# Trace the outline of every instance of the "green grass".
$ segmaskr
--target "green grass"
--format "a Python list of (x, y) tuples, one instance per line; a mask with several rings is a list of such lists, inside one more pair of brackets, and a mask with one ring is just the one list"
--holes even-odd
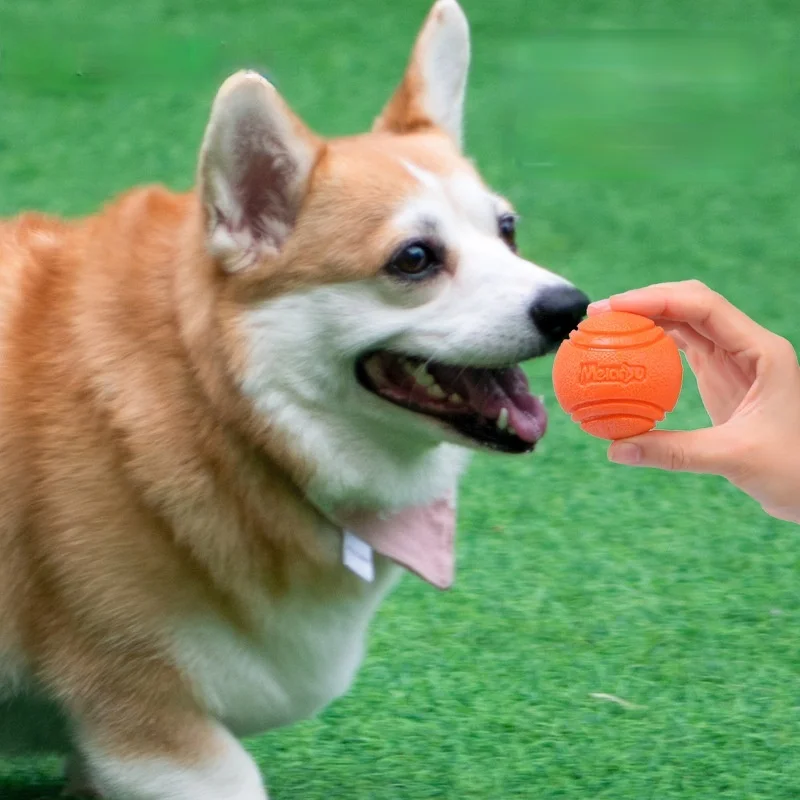
[[(442, 595), (409, 576), (381, 611), (373, 627), (370, 655), (352, 692), (318, 718), (248, 743), (277, 799), (488, 798), (727, 798), (785, 800), (800, 795), (800, 529), (773, 521), (720, 480), (621, 470), (606, 463), (604, 448), (554, 410), (550, 433), (537, 456), (527, 459), (477, 458), (462, 491), (458, 586)], [(464, 0), (473, 22), (475, 53), (468, 112), (468, 148), (494, 185), (511, 196), (523, 214), (522, 245), (529, 256), (567, 275), (595, 296), (657, 280), (699, 277), (718, 288), (762, 322), (800, 344), (797, 321), (800, 199), (800, 75), (795, 52), (800, 10), (791, 0), (575, 0)], [(367, 128), (398, 76), (427, 2), (227, 0), (9, 0), (0, 7), (0, 214), (31, 206), (70, 214), (86, 212), (130, 184), (158, 180), (183, 189), (192, 181), (195, 152), (216, 83), (240, 65), (265, 69), (309, 122), (328, 135)], [(0, 763), (0, 799), (56, 798), (55, 762)], [(690, 379), (671, 424), (703, 425), (704, 415)], [(554, 407), (547, 361), (530, 371)], [(598, 691), (618, 695), (638, 707), (629, 709), (590, 696)]]

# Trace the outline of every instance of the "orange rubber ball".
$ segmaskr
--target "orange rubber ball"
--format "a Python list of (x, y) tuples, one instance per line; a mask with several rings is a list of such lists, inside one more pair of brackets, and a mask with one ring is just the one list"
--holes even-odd
[(677, 347), (670, 337), (651, 320), (638, 315), (621, 312), (608, 312), (585, 319), (560, 347), (555, 358), (553, 373), (555, 393), (560, 405), (584, 431), (599, 438), (613, 440), (635, 436), (649, 431), (675, 407), (680, 393), (683, 374), (682, 361)]

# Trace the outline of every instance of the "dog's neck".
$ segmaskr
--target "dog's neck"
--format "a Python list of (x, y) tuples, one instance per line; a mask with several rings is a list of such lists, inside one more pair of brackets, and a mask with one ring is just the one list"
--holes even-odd
[(401, 441), (387, 445), (385, 435), (376, 440), (369, 437), (369, 432), (341, 420), (321, 420), (318, 428), (297, 429), (297, 441), (318, 449), (315, 471), (305, 490), (314, 503), (326, 509), (345, 507), (369, 511), (393, 513), (409, 507), (420, 506), (455, 493), (458, 481), (468, 462), (470, 454), (462, 448), (447, 444), (428, 446)]

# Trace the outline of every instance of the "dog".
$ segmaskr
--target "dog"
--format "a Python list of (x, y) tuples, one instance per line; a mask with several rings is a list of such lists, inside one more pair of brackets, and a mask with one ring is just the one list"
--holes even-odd
[(584, 315), (588, 300), (573, 284), (517, 255), (515, 214), (509, 202), (488, 189), (461, 149), (463, 107), (470, 52), (468, 24), (456, 0), (438, 0), (423, 26), (401, 83), (368, 134), (326, 141), (307, 128), (264, 77), (239, 72), (221, 86), (201, 145), (195, 190), (181, 195), (156, 187), (134, 189), (87, 219), (67, 221), (29, 212), (0, 227), (0, 751), (65, 754), (72, 790), (115, 800), (265, 800), (262, 777), (238, 740), (313, 715), (347, 690), (361, 661), (369, 618), (406, 569), (444, 589), (453, 581), (453, 521), (457, 484), (473, 449), (528, 453), (546, 431), (545, 408), (531, 393), (519, 363), (552, 351)]

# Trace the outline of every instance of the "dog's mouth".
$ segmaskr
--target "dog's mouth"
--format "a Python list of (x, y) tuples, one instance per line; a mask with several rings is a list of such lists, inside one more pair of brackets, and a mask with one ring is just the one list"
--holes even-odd
[(544, 435), (547, 424), (547, 415), (541, 400), (531, 394), (525, 374), (519, 366), (500, 368), (480, 368), (448, 365), (388, 351), (377, 351), (363, 356), (357, 363), (357, 377), (363, 386), (381, 398), (412, 412), (430, 417), (444, 424), (477, 445), (509, 453), (528, 453)]

